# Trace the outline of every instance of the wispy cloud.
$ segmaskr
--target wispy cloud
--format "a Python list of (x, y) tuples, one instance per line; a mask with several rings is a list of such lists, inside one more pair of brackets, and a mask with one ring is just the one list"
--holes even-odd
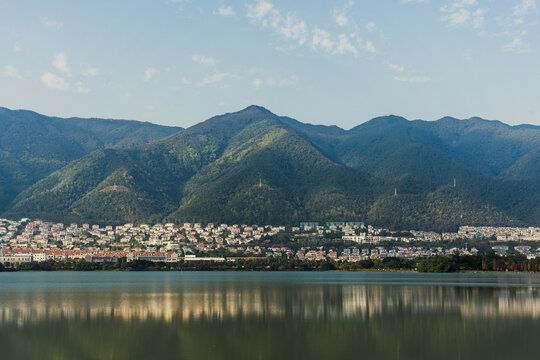
[(394, 80), (402, 82), (415, 83), (427, 83), (431, 81), (431, 78), (426, 76), (396, 76), (395, 75)]
[(3, 67), (2, 74), (3, 76), (8, 78), (17, 79), (23, 79), (23, 75), (21, 73), (15, 66), (11, 65), (6, 65)]
[(415, 75), (415, 72), (408, 69), (404, 65), (396, 63), (387, 63), (388, 68), (393, 72), (398, 74), (392, 77), (394, 80), (402, 82), (413, 83), (426, 83), (432, 80), (429, 76), (419, 76)]
[(263, 82), (263, 80), (259, 78), (255, 78), (253, 82), (254, 87), (257, 89), (258, 89), (262, 86)]
[(295, 75), (288, 77), (284, 77), (268, 75), (269, 76), (258, 77), (254, 79), (253, 84), (256, 89), (263, 87), (261, 86), (278, 87), (291, 86), (297, 84), (299, 77)]
[(46, 27), (48, 28), (59, 29), (63, 26), (63, 23), (55, 20), (48, 19), (47, 17), (43, 17), (42, 20), (42, 24)]
[[(349, 15), (349, 11), (354, 2), (350, 1), (341, 8), (336, 8), (332, 11), (334, 20), (338, 26), (343, 28), (339, 34), (333, 34), (328, 30), (319, 26), (314, 26), (310, 29), (306, 22), (291, 14), (283, 15), (270, 1), (260, 0), (247, 6), (247, 15), (251, 22), (265, 28), (271, 29), (277, 34), (281, 35), (284, 39), (295, 42), (297, 48), (308, 43), (313, 50), (320, 50), (335, 55), (340, 55), (351, 54), (358, 57), (360, 50), (370, 53), (378, 52), (372, 40), (364, 40), (359, 35), (361, 28), (357, 26)], [(368, 31), (372, 31), (375, 25), (374, 23), (370, 23), (367, 27)]]
[(373, 32), (375, 30), (376, 24), (374, 22), (370, 22), (365, 25), (365, 29), (369, 32)]
[(328, 31), (315, 27), (313, 30), (311, 43), (313, 48), (316, 48), (314, 49), (320, 48), (324, 50), (329, 52), (333, 51), (334, 47), (334, 41), (332, 40), (330, 35)]
[(86, 77), (95, 77), (99, 75), (100, 74), (100, 70), (97, 68), (96, 67), (88, 66), (83, 70), (82, 75)]
[(253, 23), (261, 25), (263, 27), (269, 27), (276, 33), (288, 40), (295, 41), (299, 46), (306, 42), (308, 34), (307, 26), (305, 22), (296, 18), (297, 17), (291, 14), (283, 15), (276, 9), (272, 3), (260, 0), (255, 4), (249, 4), (247, 7), (247, 15)]
[(250, 4), (248, 5), (248, 9), (247, 16), (252, 19), (256, 21), (260, 21), (266, 26), (268, 20), (264, 19), (268, 16), (267, 15), (279, 13), (274, 8), (273, 4), (269, 2), (260, 0), (256, 5)]
[(70, 89), (71, 87), (69, 83), (62, 77), (61, 77), (49, 72), (46, 72), (42, 74), (41, 79), (42, 83), (48, 88), (54, 90), (62, 91), (66, 91)]
[(62, 52), (56, 55), (53, 61), (53, 66), (58, 70), (64, 73), (69, 74), (70, 74), (70, 70), (67, 64), (67, 58), (66, 54)]
[(452, 0), (450, 4), (441, 7), (440, 12), (442, 13), (441, 20), (453, 26), (471, 26), (475, 29), (479, 29), (483, 26), (485, 21), (484, 16), (485, 10), (478, 8), (477, 0)]
[(507, 52), (524, 53), (529, 53), (531, 50), (530, 45), (524, 41), (521, 35), (515, 37), (508, 43), (503, 46), (503, 50)]
[(235, 15), (235, 13), (234, 9), (230, 6), (225, 6), (223, 5), (216, 11), (213, 13), (224, 17), (230, 17)]
[(90, 92), (90, 89), (84, 86), (82, 82), (83, 81), (77, 81), (76, 85), (75, 90), (77, 93), (86, 93)]
[(194, 61), (196, 63), (206, 65), (213, 65), (216, 63), (216, 59), (212, 57), (201, 55), (196, 54), (192, 56), (192, 61)]
[(15, 43), (12, 48), (12, 52), (15, 53), (19, 53), (21, 50), (21, 46), (17, 43)]
[(505, 16), (498, 16), (496, 19), (502, 31), (496, 35), (508, 38), (506, 43), (502, 47), (502, 49), (507, 52), (512, 52), (520, 54), (531, 52), (531, 45), (526, 39), (528, 32), (528, 28), (537, 26), (537, 20), (532, 18), (532, 13), (536, 12), (536, 0), (517, 0), (514, 6), (510, 8)]
[(212, 85), (216, 86), (224, 81), (226, 77), (230, 76), (230, 74), (229, 73), (221, 72), (215, 72), (217, 73), (208, 74), (204, 76), (202, 80), (195, 84), (199, 87), (203, 87), (207, 86)]
[(389, 64), (388, 66), (392, 71), (399, 72), (403, 72), (405, 69), (406, 68), (402, 65), (398, 64)]
[(153, 68), (147, 68), (144, 73), (143, 77), (144, 81), (149, 82), (151, 81), (153, 77), (157, 74), (157, 69)]
[(358, 50), (349, 37), (345, 34), (339, 34), (338, 36), (338, 40), (336, 45), (335, 52), (339, 54), (345, 54), (350, 53), (356, 55), (358, 55)]
[(333, 17), (336, 24), (341, 27), (345, 27), (345, 26), (349, 25), (350, 21), (348, 13), (349, 9), (353, 6), (353, 2), (349, 0), (349, 2), (340, 8), (334, 8), (333, 11)]
[(374, 53), (378, 51), (373, 43), (373, 42), (368, 40), (363, 43), (364, 44), (362, 48), (366, 51), (370, 53)]
[(522, 24), (524, 21), (524, 17), (529, 14), (530, 11), (536, 8), (536, 1), (534, 0), (521, 0), (518, 4), (514, 6), (513, 11), (513, 16), (514, 14), (516, 24)]

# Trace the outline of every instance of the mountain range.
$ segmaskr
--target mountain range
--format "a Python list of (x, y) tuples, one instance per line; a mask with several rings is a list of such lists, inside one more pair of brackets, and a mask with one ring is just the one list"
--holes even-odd
[(54, 221), (111, 224), (130, 222), (215, 222), (271, 224), (292, 224), (302, 221), (361, 221), (394, 229), (415, 229), (451, 231), (462, 225), (540, 225), (540, 127), (529, 125), (511, 126), (500, 122), (473, 118), (462, 120), (446, 117), (436, 121), (408, 120), (398, 116), (378, 117), (348, 130), (333, 126), (313, 125), (276, 115), (262, 107), (251, 106), (238, 112), (220, 115), (186, 129), (122, 120), (49, 118), (29, 111), (0, 109), (0, 211), (8, 218), (28, 217)]

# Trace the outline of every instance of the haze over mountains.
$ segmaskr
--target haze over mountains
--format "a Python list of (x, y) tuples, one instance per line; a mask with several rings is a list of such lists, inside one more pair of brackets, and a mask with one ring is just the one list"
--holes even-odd
[(5, 217), (27, 217), (66, 222), (72, 221), (114, 224), (127, 222), (186, 221), (273, 224), (292, 224), (301, 221), (362, 221), (397, 229), (453, 230), (460, 225), (540, 225), (540, 127), (528, 125), (514, 126), (478, 118), (459, 120), (447, 117), (436, 121), (409, 121), (396, 115), (376, 118), (347, 131), (337, 127), (305, 124), (290, 118), (278, 116), (261, 107), (251, 106), (239, 112), (217, 116), (187, 129), (168, 127), (132, 121), (48, 118), (32, 112), (0, 109), (0, 209)]

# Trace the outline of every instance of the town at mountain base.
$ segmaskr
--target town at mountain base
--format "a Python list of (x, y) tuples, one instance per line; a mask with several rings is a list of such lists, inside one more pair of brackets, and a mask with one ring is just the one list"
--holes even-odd
[[(524, 226), (540, 224), (540, 126), (516, 126), (475, 118), (460, 120), (447, 117), (436, 121), (411, 121), (395, 116), (376, 118), (347, 131), (333, 126), (305, 124), (290, 118), (278, 116), (261, 107), (251, 106), (244, 110), (215, 117), (186, 129), (130, 122), (132, 129), (143, 125), (154, 132), (142, 139), (139, 131), (125, 131), (125, 122), (107, 121), (108, 131), (119, 133), (118, 137), (101, 140), (95, 127), (106, 120), (92, 119), (86, 121), (96, 126), (78, 127), (77, 139), (85, 139), (81, 134), (91, 135), (97, 144), (76, 152), (62, 148), (68, 145), (57, 142), (50, 124), (54, 119), (31, 113), (31, 119), (26, 119), (26, 112), (17, 112), (17, 125), (26, 124), (27, 132), (18, 135), (22, 144), (39, 129), (41, 146), (34, 148), (27, 146), (24, 155), (14, 149), (7, 136), (2, 137), (0, 145), (0, 194), (4, 194), (3, 217), (14, 219), (24, 217), (51, 221), (108, 224), (120, 224), (128, 222), (203, 222), (250, 224), (293, 224), (303, 221), (363, 221), (392, 229), (417, 229), (454, 232), (459, 225), (481, 225)], [(10, 130), (14, 115), (11, 110), (3, 109), (0, 113), (0, 127)], [(50, 149), (45, 156), (51, 164), (45, 169), (37, 159), (43, 148)], [(28, 174), (26, 182), (14, 184), (18, 167)], [(63, 119), (66, 127), (76, 123), (76, 119)], [(114, 130), (115, 123), (122, 130)]]

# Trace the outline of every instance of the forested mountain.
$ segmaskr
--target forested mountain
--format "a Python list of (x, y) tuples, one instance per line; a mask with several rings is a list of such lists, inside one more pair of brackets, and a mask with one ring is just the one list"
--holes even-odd
[(274, 224), (291, 224), (301, 221), (363, 221), (398, 229), (453, 230), (461, 224), (510, 225), (540, 224), (540, 128), (532, 126), (509, 126), (503, 123), (475, 118), (464, 120), (446, 118), (436, 121), (411, 121), (395, 116), (376, 118), (347, 131), (338, 127), (305, 124), (290, 118), (277, 116), (262, 107), (251, 106), (239, 112), (218, 116), (150, 143), (148, 138), (124, 150), (126, 142), (120, 136), (110, 140), (102, 139), (101, 149), (75, 160), (21, 192), (4, 215), (10, 217), (24, 216), (60, 221), (119, 223), (130, 221), (187, 221)]
[(138, 146), (169, 135), (180, 130), (182, 128), (162, 126), (144, 122), (121, 120), (47, 117), (31, 111), (21, 110), (11, 110), (0, 107), (0, 211), (5, 210), (16, 195), (21, 191), (52, 172), (85, 155), (98, 149), (109, 148), (129, 148)]

